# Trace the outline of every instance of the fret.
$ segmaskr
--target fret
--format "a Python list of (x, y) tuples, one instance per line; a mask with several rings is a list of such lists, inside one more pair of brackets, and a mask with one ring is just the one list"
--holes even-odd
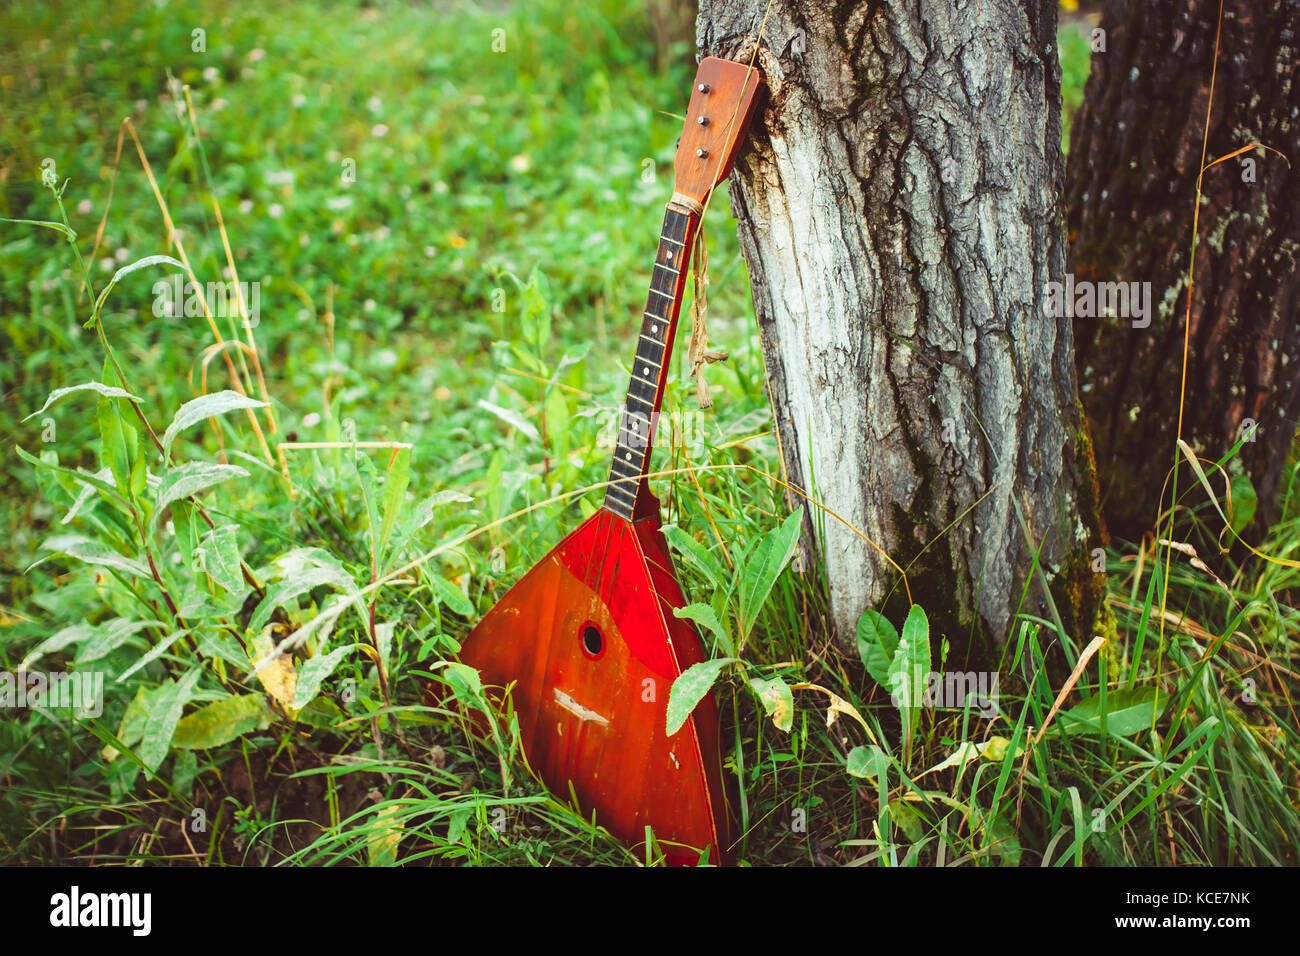
[(678, 281), (678, 273), (657, 263), (651, 279), (651, 291), (670, 296), (675, 298)]
[(652, 403), (657, 403), (658, 393), (657, 383), (638, 378), (634, 376), (629, 381), (628, 394), (635, 394), (637, 397)]
[(684, 239), (690, 217), (687, 213), (679, 212), (671, 207), (666, 207), (664, 223), (665, 227), (661, 232), (661, 237), (671, 232), (671, 237), (678, 241)]
[(615, 463), (625, 462), (629, 463), (643, 459), (644, 456), (642, 452), (631, 449), (624, 443), (620, 441), (616, 449)]
[[(642, 468), (624, 463), (626, 468), (630, 468), (633, 470), (621, 472), (613, 468), (611, 470), (611, 478), (615, 480), (615, 486), (620, 482), (634, 482), (640, 480)], [(621, 463), (616, 459), (615, 465)]]
[(603, 490), (607, 497), (614, 493), (621, 498), (627, 498), (629, 504), (635, 502), (637, 498), (635, 493), (619, 486), (628, 479), (622, 479), (619, 481), (615, 481), (609, 485)]
[(649, 447), (649, 432), (644, 433), (634, 430), (623, 428), (620, 432), (619, 442), (622, 447), (633, 450), (634, 453), (644, 455), (645, 450)]
[(640, 428), (645, 428), (647, 434), (652, 427), (652, 422), (647, 418), (637, 415), (626, 408), (623, 409), (623, 415), (620, 428), (630, 434), (637, 435), (641, 435)]
[(668, 359), (668, 345), (673, 336), (685, 266), (693, 233), (694, 214), (669, 206), (665, 212), (626, 394), (622, 409), (605, 502), (606, 509), (630, 520), (635, 509), (637, 495), (645, 476), (652, 450), (657, 410), (662, 396), (661, 388)]
[(631, 462), (623, 458), (615, 459), (615, 465), (622, 465), (622, 471), (617, 467), (611, 467), (611, 478), (615, 480), (637, 482), (642, 477), (646, 463), (645, 459), (634, 454), (634, 458)]
[(634, 504), (630, 503), (626, 503), (618, 497), (612, 497), (608, 490), (606, 494), (605, 505), (606, 509), (627, 520), (632, 520), (634, 508)]
[(648, 427), (652, 424), (651, 420), (645, 416), (639, 415), (629, 409), (625, 408), (623, 410), (625, 418), (629, 418), (634, 420), (639, 423)]

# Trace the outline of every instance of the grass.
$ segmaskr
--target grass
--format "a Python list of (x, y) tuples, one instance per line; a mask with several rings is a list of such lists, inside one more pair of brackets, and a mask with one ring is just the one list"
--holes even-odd
[[(74, 245), (54, 229), (0, 222), (0, 334), (3, 344), (6, 551), (0, 563), (0, 665), (106, 673), (104, 713), (80, 718), (56, 708), (7, 711), (0, 727), (0, 861), (244, 864), (657, 864), (659, 846), (631, 851), (531, 780), (509, 716), (479, 727), (459, 715), (484, 704), (474, 673), (449, 662), (471, 623), (600, 498), (570, 493), (603, 482), (632, 337), (680, 120), (659, 110), (690, 84), (690, 45), (661, 38), (643, 6), (543, 4), (501, 14), (475, 7), (316, 3), (313, 12), (239, 2), (170, 9), (19, 4), (0, 12), (0, 216), (67, 223)], [(1178, 552), (1167, 580), (1151, 542), (1106, 557), (1114, 631), (1061, 701), (1042, 666), (1054, 625), (1022, 617), (1009, 636), (996, 709), (895, 706), (873, 670), (872, 640), (921, 646), (922, 618), (877, 624), (860, 662), (829, 651), (817, 572), (793, 568), (752, 587), (761, 548), (786, 553), (784, 499), (747, 283), (721, 193), (710, 218), (710, 335), (732, 358), (709, 369), (716, 407), (699, 412), (680, 349), (667, 403), (679, 426), (656, 453), (657, 482), (686, 594), (721, 622), (704, 633), (714, 655), (742, 658), (720, 678), (726, 770), (738, 780), (739, 859), (748, 864), (1294, 864), (1297, 831), (1294, 566), (1218, 550), (1220, 522), (1199, 484), (1179, 500)], [(156, 316), (154, 283), (180, 271), (161, 261), (120, 277), (92, 325), (93, 304), (119, 270), (148, 256), (173, 255), (164, 219), (174, 221), (197, 279), (259, 281), (260, 315), (250, 334), (236, 315), (213, 316), (224, 350), (203, 317)], [(188, 400), (237, 386), (269, 407), (202, 407), (164, 457), (153, 444)], [(252, 673), (272, 644), (322, 615), (334, 617), (287, 662)], [(1285, 562), (1298, 558), (1300, 518), (1291, 506), (1262, 549)], [(167, 484), (183, 476), (207, 489), (153, 528)], [(29, 420), (53, 389), (93, 381), (120, 387), (140, 400), (76, 391)], [(1062, 30), (1067, 102), (1077, 103), (1087, 66)], [(945, 662), (945, 638), (927, 631), (908, 680)], [(129, 115), (159, 192), (155, 195), (129, 134), (118, 157), (119, 120)], [(421, 681), (440, 682), (460, 709), (425, 705)], [(355, 441), (379, 447), (293, 448), (293, 444)], [(356, 611), (339, 603), (366, 588)]]

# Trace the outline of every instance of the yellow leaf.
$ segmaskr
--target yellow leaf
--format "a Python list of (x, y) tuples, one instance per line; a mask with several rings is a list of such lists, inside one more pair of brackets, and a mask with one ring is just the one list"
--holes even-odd
[(396, 864), (398, 847), (405, 833), (405, 822), (398, 816), (404, 807), (400, 804), (389, 804), (379, 809), (376, 814), (374, 827), (367, 840), (367, 850), (370, 866), (392, 866)]
[[(289, 654), (281, 654), (258, 673), (258, 677), (267, 693), (291, 716), (296, 714), (293, 704), (296, 690), (297, 673)], [(250, 662), (254, 666), (272, 652), (275, 646), (274, 635), (275, 624), (268, 624), (261, 633), (249, 640)]]

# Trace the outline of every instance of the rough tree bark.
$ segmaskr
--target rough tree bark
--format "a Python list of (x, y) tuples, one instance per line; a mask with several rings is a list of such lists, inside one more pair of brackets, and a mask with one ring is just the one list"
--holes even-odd
[[(1095, 51), (1084, 103), (1072, 131), (1067, 187), (1072, 270), (1078, 280), (1152, 282), (1153, 315), (1149, 329), (1116, 320), (1076, 320), (1077, 362), (1096, 450), (1106, 521), (1111, 532), (1135, 540), (1155, 523), (1167, 471), (1173, 465), (1187, 299), (1187, 270), (1219, 0), (1113, 0), (1103, 11), (1106, 51)], [(1226, 0), (1206, 162), (1253, 142), (1265, 142), (1292, 160), (1260, 149), (1212, 168), (1204, 176), (1193, 290), (1191, 343), (1183, 435), (1198, 453), (1217, 460), (1254, 420), (1257, 425), (1240, 458), (1258, 493), (1257, 527), (1269, 522), (1300, 412), (1300, 327), (1296, 323), (1300, 288), (1300, 70), (1296, 34), (1300, 26), (1300, 0)]]
[[(1016, 608), (1050, 619), (1054, 603), (1072, 641), (1087, 642), (1096, 623), (1100, 577), (1090, 572), (1090, 550), (1099, 545), (1091, 454), (1081, 423), (1068, 321), (1043, 318), (1041, 291), (1063, 273), (1059, 68), (1055, 45), (1055, 0), (1020, 0), (805, 3), (774, 0), (757, 57), (772, 91), (733, 176), (731, 194), (758, 317), (779, 435), (789, 475), (906, 567), (914, 596), (957, 650), (976, 648), (975, 659), (1007, 636)], [(900, 622), (905, 601), (897, 574), (871, 545), (833, 519), (819, 516), (818, 548), (829, 585), (833, 626), (841, 647), (850, 648), (859, 613), (885, 599), (885, 614)], [(702, 0), (696, 28), (699, 53), (746, 60), (752, 51), (768, 0)], [(1029, 580), (1035, 553), (1043, 572)]]

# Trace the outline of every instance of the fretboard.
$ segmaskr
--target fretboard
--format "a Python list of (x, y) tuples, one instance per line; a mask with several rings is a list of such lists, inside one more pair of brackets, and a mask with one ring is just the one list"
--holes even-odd
[(621, 415), (617, 443), (604, 505), (606, 509), (630, 520), (649, 465), (654, 430), (667, 378), (666, 369), (671, 353), (696, 223), (696, 215), (670, 204), (666, 209), (645, 309), (643, 313), (628, 389)]

